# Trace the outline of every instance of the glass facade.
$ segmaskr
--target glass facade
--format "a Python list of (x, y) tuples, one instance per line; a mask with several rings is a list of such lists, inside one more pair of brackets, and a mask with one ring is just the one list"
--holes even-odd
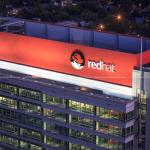
[(57, 111), (45, 108), (44, 109), (44, 116), (51, 118), (53, 118), (57, 120), (59, 120), (65, 122), (66, 122), (66, 114), (58, 112)]
[(45, 130), (50, 132), (55, 133), (62, 135), (67, 135), (67, 128), (56, 124), (53, 124), (49, 122), (44, 122), (45, 124)]
[(102, 123), (99, 122), (98, 125), (98, 131), (102, 133), (109, 134), (117, 135), (122, 136), (123, 132), (123, 131), (120, 127), (112, 125), (109, 125)]
[(101, 133), (110, 134), (119, 136), (123, 136), (123, 137), (132, 135), (136, 129), (135, 130), (133, 126), (131, 126), (127, 128), (120, 128), (120, 127), (109, 124), (105, 124), (100, 122), (96, 123), (98, 124), (98, 129), (97, 130)]
[(23, 88), (19, 88), (19, 96), (20, 96), (33, 99), (38, 100), (42, 100), (42, 94), (40, 92), (36, 91)]
[(98, 108), (98, 111), (97, 112), (99, 117), (109, 119), (113, 119), (123, 121), (128, 121), (133, 119), (134, 117), (134, 111), (127, 113), (118, 112), (113, 110), (102, 108)]
[(37, 105), (29, 103), (24, 102), (20, 102), (19, 104), (19, 108), (22, 110), (23, 110), (27, 112), (34, 113), (41, 114), (41, 107)]
[[(17, 136), (15, 138), (4, 135), (0, 135), (0, 142), (25, 150), (48, 150), (48, 147), (60, 148), (66, 150), (80, 150), (93, 150), (87, 146), (65, 141), (61, 137), (61, 141), (58, 137), (56, 139), (55, 135), (64, 136), (66, 139), (70, 137), (75, 140), (77, 139), (84, 142), (93, 144), (98, 147), (106, 148), (112, 150), (125, 150), (127, 148), (132, 150), (133, 142), (126, 143), (121, 143), (113, 139), (106, 139), (102, 137), (97, 136), (97, 134), (101, 133), (113, 136), (127, 137), (135, 133), (133, 126), (126, 128), (122, 128), (116, 125), (100, 122), (94, 119), (93, 115), (98, 118), (115, 121), (117, 120), (124, 123), (134, 118), (134, 112), (124, 113), (109, 109), (104, 108), (81, 102), (78, 102), (74, 100), (66, 99), (58, 97), (45, 94), (37, 90), (29, 89), (7, 84), (0, 83), (0, 91), (11, 95), (9, 97), (0, 95), (0, 119), (3, 119), (5, 121), (0, 121), (0, 132), (1, 130), (11, 135)], [(28, 142), (28, 140), (34, 140), (40, 143), (43, 143), (47, 146), (43, 149), (42, 146)], [(12, 98), (14, 94), (18, 98)], [(19, 138), (29, 139), (25, 141)], [(11, 121), (14, 123), (8, 123), (7, 120)], [(52, 134), (53, 136), (48, 135), (46, 134)], [(16, 125), (17, 122), (20, 125)], [(84, 131), (88, 130), (89, 132)], [(84, 129), (83, 131), (80, 129)]]
[(38, 127), (38, 128), (42, 128), (42, 120), (36, 117), (31, 117), (33, 116), (21, 114), (20, 117), (19, 122), (27, 125)]
[(46, 136), (46, 142), (45, 143), (53, 147), (55, 147), (60, 148), (65, 150), (66, 148), (66, 142), (62, 141), (63, 140), (59, 140), (55, 138)]
[(146, 138), (145, 134), (146, 136), (146, 120), (148, 119), (147, 112), (147, 104), (146, 106), (147, 101), (147, 97), (148, 93), (145, 91), (141, 91), (141, 94), (140, 92), (138, 96), (139, 106), (139, 112), (138, 110), (140, 121), (138, 125), (139, 129), (139, 146), (141, 149), (145, 149), (145, 144)]
[(71, 100), (69, 102), (69, 108), (73, 110), (81, 112), (90, 114), (94, 114), (94, 106), (87, 104), (79, 102), (78, 102)]
[(16, 126), (15, 125), (3, 122), (0, 122), (0, 129), (4, 131), (10, 132), (10, 134), (18, 135), (19, 131), (19, 128)]
[(20, 143), (20, 148), (24, 150), (42, 150), (42, 147), (29, 143), (21, 140)]
[(17, 139), (4, 135), (0, 135), (0, 142), (2, 142), (2, 143), (10, 145), (14, 147), (18, 147), (19, 146), (18, 141)]
[(0, 96), (0, 104), (2, 105), (6, 105), (8, 107), (15, 109), (17, 109), (17, 101), (13, 99), (3, 96)]
[(101, 147), (103, 147), (107, 149), (116, 150), (122, 150), (123, 148), (123, 144), (120, 143), (114, 140), (110, 139), (103, 138), (99, 137), (98, 140), (98, 145)]
[(17, 114), (14, 110), (4, 109), (0, 108), (0, 117), (5, 119), (16, 120), (17, 120)]
[(61, 98), (51, 96), (47, 95), (46, 96), (46, 103), (51, 105), (58, 106), (58, 107), (65, 108), (66, 106), (66, 100)]
[(71, 144), (71, 150), (90, 150), (92, 149), (88, 148), (85, 146), (77, 144)]
[(13, 86), (9, 84), (4, 83), (0, 83), (0, 91), (4, 91), (4, 92), (12, 94), (17, 95), (18, 91), (17, 87), (15, 86)]
[(95, 136), (90, 134), (86, 132), (80, 131), (74, 129), (70, 129), (70, 136), (76, 138), (80, 139), (84, 141), (94, 143), (95, 141)]
[(24, 137), (30, 138), (40, 141), (42, 140), (42, 136), (41, 133), (40, 133), (36, 131), (34, 131), (30, 129), (20, 128), (20, 135)]
[(73, 114), (71, 118), (71, 123), (84, 127), (93, 129), (94, 125), (94, 121), (91, 119), (86, 118), (77, 116), (73, 116)]

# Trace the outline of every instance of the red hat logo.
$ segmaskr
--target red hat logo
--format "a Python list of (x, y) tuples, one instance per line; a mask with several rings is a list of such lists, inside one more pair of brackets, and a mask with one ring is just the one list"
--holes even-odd
[(81, 50), (77, 50), (73, 52), (71, 56), (71, 62), (72, 66), (76, 69), (82, 69), (84, 67), (85, 63), (84, 54), (83, 56), (82, 52), (79, 51)]

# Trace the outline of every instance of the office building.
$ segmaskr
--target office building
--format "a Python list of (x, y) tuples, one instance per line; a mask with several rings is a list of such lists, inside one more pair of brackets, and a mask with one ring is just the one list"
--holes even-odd
[(150, 132), (150, 118), (148, 117), (150, 114), (149, 94), (150, 84), (150, 40), (145, 38), (141, 39), (139, 38), (100, 32), (85, 30), (28, 21), (24, 20), (25, 35), (15, 34), (3, 32), (0, 33), (0, 144), (1, 150), (139, 150), (150, 150), (149, 138)]

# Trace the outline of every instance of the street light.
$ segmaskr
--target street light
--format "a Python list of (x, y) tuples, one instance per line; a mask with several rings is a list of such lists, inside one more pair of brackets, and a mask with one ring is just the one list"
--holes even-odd
[(118, 14), (116, 17), (116, 18), (118, 21), (122, 20), (122, 15)]
[(100, 32), (104, 30), (104, 28), (105, 28), (103, 24), (99, 24), (97, 28), (97, 31), (101, 31)]

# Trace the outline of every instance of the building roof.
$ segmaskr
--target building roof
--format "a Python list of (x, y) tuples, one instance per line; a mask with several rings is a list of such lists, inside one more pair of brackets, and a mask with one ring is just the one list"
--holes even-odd
[[(122, 35), (91, 31), (92, 30), (85, 30), (60, 26), (53, 25), (39, 22), (35, 22), (24, 20), (25, 36), (0, 32), (0, 68), (13, 71), (18, 72), (25, 74), (33, 75), (52, 80), (54, 80), (86, 87), (98, 90), (102, 90), (111, 95), (128, 98), (132, 100), (132, 73), (135, 66), (137, 67), (140, 65), (141, 59), (140, 53), (141, 43), (140, 38), (131, 37)], [(143, 59), (142, 64), (146, 64), (150, 62), (150, 39), (143, 39)], [(77, 54), (81, 56), (83, 64), (77, 62), (71, 59)], [(81, 65), (83, 69), (75, 67)], [(134, 53), (138, 51), (138, 54)]]

